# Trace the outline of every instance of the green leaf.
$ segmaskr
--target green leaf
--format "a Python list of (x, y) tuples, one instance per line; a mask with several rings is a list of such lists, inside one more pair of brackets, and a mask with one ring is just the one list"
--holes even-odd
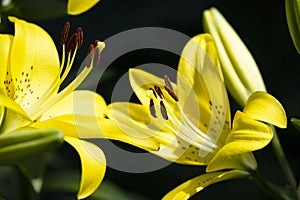
[[(45, 178), (44, 185), (44, 190), (42, 191), (49, 192), (66, 192), (74, 195), (78, 192), (80, 176), (79, 172), (73, 170), (70, 170), (66, 171), (62, 171), (54, 173), (48, 174), (47, 173)], [(99, 188), (88, 198), (91, 200), (145, 200), (143, 197), (131, 193), (122, 189), (110, 181), (104, 180), (101, 184)]]
[(36, 193), (39, 193), (41, 190), (43, 182), (43, 176), (45, 171), (46, 165), (46, 161), (45, 156), (47, 155), (41, 155), (43, 156), (36, 157), (31, 159), (25, 160), (21, 163), (18, 166), (20, 170), (23, 174), (28, 180), (30, 182), (33, 189)]

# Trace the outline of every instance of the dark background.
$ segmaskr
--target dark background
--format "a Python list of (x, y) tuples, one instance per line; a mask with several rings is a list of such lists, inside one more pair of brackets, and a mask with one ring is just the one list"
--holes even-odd
[[(269, 92), (277, 98), (282, 103), (286, 110), (288, 118), (300, 116), (300, 98), (299, 93), (300, 77), (300, 58), (291, 41), (286, 22), (284, 0), (254, 0), (250, 1), (230, 0), (187, 0), (183, 1), (177, 0), (102, 0), (99, 4), (86, 13), (79, 16), (69, 16), (51, 20), (37, 21), (54, 39), (58, 46), (61, 29), (66, 21), (70, 21), (73, 27), (81, 26), (85, 34), (85, 43), (76, 60), (76, 64), (80, 65), (85, 56), (88, 45), (96, 39), (104, 40), (123, 31), (141, 27), (162, 27), (175, 30), (192, 37), (203, 32), (202, 25), (202, 11), (213, 6), (217, 7), (236, 30), (251, 51), (260, 69)], [(137, 194), (147, 199), (159, 199), (170, 190), (182, 182), (203, 172), (205, 168), (173, 164), (160, 170), (148, 173), (137, 174), (121, 172), (108, 167), (105, 179), (110, 180), (124, 190)], [(122, 56), (112, 63), (108, 70), (107, 78), (100, 82), (97, 90), (110, 104), (110, 95), (115, 82), (125, 72), (131, 67), (146, 63), (160, 63), (177, 68), (178, 56), (158, 50), (148, 49), (131, 52)], [(219, 183), (207, 188), (191, 199), (249, 199), (270, 199), (251, 180), (244, 179)], [(277, 130), (281, 141), (296, 176), (299, 180), (300, 154), (300, 135), (289, 121), (287, 130)], [(261, 174), (268, 179), (283, 185), (286, 184), (270, 144), (266, 149), (255, 152)], [(68, 158), (68, 167), (79, 168), (78, 158), (72, 154), (72, 149), (67, 146), (57, 151), (69, 151)], [(238, 106), (234, 104), (232, 99), (232, 114)], [(53, 194), (46, 193), (43, 197), (52, 197)], [(106, 155), (110, 154), (108, 150), (104, 149)]]

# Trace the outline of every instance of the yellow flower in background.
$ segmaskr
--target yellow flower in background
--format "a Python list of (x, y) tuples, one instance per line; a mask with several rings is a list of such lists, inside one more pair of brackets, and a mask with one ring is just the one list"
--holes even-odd
[[(99, 64), (100, 54), (104, 47), (104, 43), (97, 41), (90, 46), (90, 52), (84, 64), (84, 68), (76, 78), (68, 85), (63, 89), (59, 90), (61, 84), (68, 74), (72, 66), (77, 50), (82, 46), (83, 34), (82, 29), (78, 28), (76, 33), (71, 36), (68, 43), (67, 42), (70, 24), (66, 23), (61, 40), (63, 47), (62, 63), (59, 65), (59, 57), (54, 43), (49, 35), (42, 29), (36, 25), (10, 16), (9, 20), (15, 24), (15, 35), (4, 34), (0, 34), (0, 51), (1, 57), (0, 64), (1, 68), (0, 74), (1, 130), (1, 135), (9, 135), (19, 130), (36, 129), (56, 129), (60, 131), (64, 134), (64, 140), (73, 146), (77, 151), (81, 160), (82, 171), (80, 187), (78, 194), (79, 199), (85, 198), (95, 191), (101, 182), (105, 174), (106, 164), (105, 157), (103, 153), (98, 147), (91, 143), (78, 138), (107, 138), (119, 140), (154, 150), (158, 148), (158, 144), (150, 139), (132, 139), (127, 135), (118, 132), (118, 127), (114, 126), (109, 120), (104, 118), (104, 112), (106, 104), (103, 98), (94, 92), (81, 90), (74, 91), (93, 69)], [(20, 132), (24, 135), (27, 132)]]
[(254, 155), (250, 152), (263, 148), (271, 141), (273, 134), (269, 126), (262, 122), (266, 122), (282, 128), (286, 127), (286, 115), (280, 103), (273, 97), (265, 92), (256, 92), (250, 96), (242, 113), (238, 111), (235, 115), (232, 127), (231, 122), (229, 104), (219, 63), (216, 50), (212, 38), (208, 33), (193, 37), (187, 44), (183, 50), (179, 64), (177, 76), (177, 84), (172, 83), (166, 75), (163, 79), (139, 69), (130, 69), (130, 82), (132, 87), (142, 104), (116, 102), (108, 106), (107, 111), (108, 117), (118, 125), (123, 132), (132, 134), (142, 132), (160, 142), (160, 150), (151, 152), (165, 159), (183, 164), (194, 165), (207, 165), (206, 173), (185, 183), (166, 195), (163, 199), (186, 199), (211, 184), (233, 178), (248, 177), (256, 170), (257, 166)]
[(86, 12), (95, 6), (101, 0), (46, 0), (42, 1), (38, 0), (26, 0), (18, 1), (10, 0), (1, 1), (0, 8), (1, 11), (0, 16), (0, 28), (7, 28), (4, 26), (8, 24), (7, 16), (15, 16), (27, 20), (43, 20), (47, 19), (56, 18), (67, 15), (79, 15)]
[(67, 6), (67, 10), (68, 14), (73, 15), (78, 15), (84, 12), (85, 12), (91, 8), (99, 2), (101, 0), (69, 0)]
[(214, 40), (219, 57), (221, 66), (223, 72), (226, 85), (229, 91), (236, 101), (243, 107), (251, 94), (256, 91), (266, 91), (265, 85), (255, 61), (253, 57), (243, 42), (235, 31), (226, 20), (216, 8), (212, 8), (203, 12), (203, 16), (204, 22), (204, 29), (206, 32), (211, 34)]

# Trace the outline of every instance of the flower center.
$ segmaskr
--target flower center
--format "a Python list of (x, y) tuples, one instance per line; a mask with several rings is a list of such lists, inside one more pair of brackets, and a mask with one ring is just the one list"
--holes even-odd
[[(83, 69), (75, 79), (66, 87), (61, 91), (57, 92), (61, 84), (65, 79), (70, 71), (72, 66), (74, 62), (77, 51), (82, 47), (83, 41), (83, 32), (81, 27), (77, 27), (77, 32), (73, 34), (67, 43), (68, 34), (69, 35), (70, 24), (71, 23), (67, 22), (64, 27), (62, 33), (60, 42), (63, 48), (62, 59), (59, 76), (56, 79), (49, 87), (45, 94), (41, 97), (38, 105), (32, 106), (27, 110), (33, 120), (39, 117), (50, 107), (72, 92), (81, 84), (91, 71), (99, 65), (101, 51), (104, 49), (105, 45), (104, 43), (97, 40), (90, 45), (88, 54), (85, 60)], [(67, 58), (65, 57), (67, 53)]]
[[(206, 134), (197, 127), (186, 113), (185, 113), (173, 88), (169, 78), (166, 74), (164, 77), (165, 84), (163, 89), (156, 85), (152, 88), (147, 91), (147, 95), (150, 99), (149, 108), (152, 117), (160, 119), (161, 121), (165, 121), (168, 123), (165, 123), (167, 128), (181, 139), (190, 144), (200, 149), (199, 153), (199, 157), (203, 157), (217, 148), (216, 143)], [(171, 96), (171, 101), (166, 99), (165, 95)], [(206, 129), (203, 125), (202, 130)]]

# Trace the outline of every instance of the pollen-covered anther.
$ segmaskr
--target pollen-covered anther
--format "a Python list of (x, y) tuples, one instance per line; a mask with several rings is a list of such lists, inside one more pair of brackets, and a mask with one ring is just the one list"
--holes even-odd
[(83, 31), (81, 27), (79, 27), (77, 28), (78, 40), (78, 49), (80, 49), (82, 47), (84, 35), (83, 36)]
[(160, 101), (160, 108), (161, 114), (165, 120), (168, 120), (168, 116), (166, 108), (163, 102), (164, 101)]
[(153, 99), (150, 99), (150, 105), (149, 103), (150, 111), (151, 115), (156, 118), (157, 118), (157, 116), (155, 108)]
[(174, 89), (173, 91), (170, 87), (169, 89), (169, 86), (165, 85), (164, 87), (165, 89), (172, 98), (176, 101), (178, 101), (178, 98), (174, 91)]
[(76, 45), (78, 45), (78, 38), (79, 38), (77, 33), (74, 33), (71, 37), (67, 45), (67, 47), (66, 52), (69, 53), (76, 48)]
[(63, 29), (61, 36), (61, 40), (60, 41), (61, 45), (65, 45), (69, 34), (70, 26), (70, 22), (66, 22)]
[(161, 91), (160, 87), (159, 87), (155, 85), (154, 88), (159, 97), (162, 99), (164, 98), (163, 92)]

